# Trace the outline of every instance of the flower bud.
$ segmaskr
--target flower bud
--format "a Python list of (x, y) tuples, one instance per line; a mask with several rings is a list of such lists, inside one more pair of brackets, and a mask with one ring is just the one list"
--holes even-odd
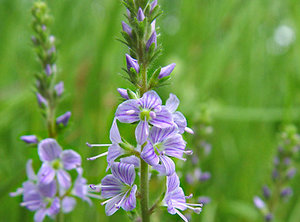
[(293, 192), (293, 190), (289, 187), (282, 189), (281, 193), (280, 194), (282, 198), (291, 196)]
[(150, 12), (154, 11), (153, 10), (157, 5), (157, 0), (153, 0), (152, 4), (151, 2)]
[(40, 93), (36, 93), (38, 103), (41, 108), (46, 107), (48, 106), (48, 102)]
[(130, 37), (132, 34), (132, 30), (130, 26), (123, 21), (122, 22), (122, 28), (124, 32), (126, 32)]
[(133, 59), (130, 55), (126, 54), (127, 69), (130, 73), (130, 69), (133, 68), (134, 68), (137, 73), (139, 73), (139, 65), (136, 59)]
[(198, 203), (203, 203), (201, 204), (205, 205), (211, 202), (211, 198), (210, 197), (202, 196), (198, 198)]
[(169, 65), (162, 68), (158, 78), (160, 79), (162, 78), (170, 75), (174, 69), (176, 65), (177, 64), (173, 63)]
[(266, 186), (263, 186), (263, 187), (262, 191), (263, 189), (263, 194), (266, 199), (269, 199), (271, 195), (271, 192), (268, 186), (264, 185)]
[(297, 171), (296, 168), (292, 168), (290, 169), (289, 169), (287, 173), (287, 177), (288, 179), (292, 179), (295, 175)]
[(145, 18), (145, 16), (142, 9), (140, 8), (139, 8), (137, 16), (137, 20), (140, 22), (144, 20)]
[(61, 96), (64, 90), (64, 82), (62, 81), (60, 82), (54, 86), (55, 92), (56, 90), (56, 95), (59, 96)]
[(265, 220), (268, 222), (272, 221), (273, 219), (273, 215), (270, 213), (269, 213), (265, 216)]
[(67, 112), (64, 114), (58, 117), (57, 116), (56, 123), (57, 125), (62, 124), (65, 126), (67, 126), (69, 120), (71, 116), (71, 112), (67, 111), (69, 112)]
[(157, 38), (156, 31), (154, 31), (149, 39), (146, 44), (146, 49), (148, 50), (153, 43), (155, 44), (155, 47), (157, 47)]
[(45, 70), (46, 75), (49, 76), (52, 74), (52, 69), (50, 64), (47, 64)]
[(262, 209), (265, 208), (265, 203), (262, 199), (257, 196), (256, 195), (253, 199), (254, 204), (258, 209)]
[(117, 89), (122, 98), (123, 98), (127, 100), (129, 99), (129, 97), (126, 89), (120, 88)]
[(205, 172), (203, 173), (202, 173), (199, 179), (199, 180), (203, 182), (209, 180), (211, 178), (211, 174), (209, 172)]
[(23, 137), (22, 135), (20, 139), (24, 141), (25, 143), (30, 144), (37, 144), (38, 142), (38, 140), (36, 136), (34, 135), (24, 135)]

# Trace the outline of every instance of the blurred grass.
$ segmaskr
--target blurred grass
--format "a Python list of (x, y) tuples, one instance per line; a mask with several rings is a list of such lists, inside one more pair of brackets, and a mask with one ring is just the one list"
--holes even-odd
[[(300, 62), (299, 46), (300, 4), (295, 0), (254, 0), (250, 1), (236, 0), (219, 1), (215, 0), (161, 0), (165, 14), (158, 21), (161, 32), (159, 40), (163, 45), (164, 52), (156, 64), (166, 65), (171, 62), (177, 62), (171, 86), (158, 89), (165, 100), (170, 92), (176, 93), (181, 100), (181, 110), (187, 114), (191, 126), (201, 104), (206, 103), (213, 113), (215, 133), (212, 140), (213, 150), (210, 160), (205, 167), (212, 172), (213, 178), (204, 189), (196, 192), (210, 195), (214, 201), (205, 208), (202, 214), (193, 216), (194, 221), (216, 221), (245, 222), (260, 221), (259, 216), (252, 205), (252, 197), (260, 192), (261, 186), (269, 176), (276, 145), (276, 136), (281, 124), (292, 121), (299, 126), (300, 104)], [(59, 110), (61, 114), (69, 108), (72, 112), (72, 126), (59, 141), (66, 148), (73, 148), (82, 154), (83, 159), (97, 152), (86, 148), (85, 142), (108, 142), (108, 132), (118, 100), (116, 88), (130, 86), (120, 76), (121, 68), (125, 63), (124, 55), (126, 48), (114, 39), (120, 36), (121, 22), (125, 10), (119, 1), (105, 0), (66, 1), (53, 0), (48, 2), (55, 19), (52, 27), (53, 33), (57, 38), (59, 54), (58, 67), (60, 72), (59, 79), (64, 80), (67, 95)], [(21, 135), (31, 133), (47, 136), (32, 90), (34, 82), (33, 74), (38, 67), (30, 42), (31, 31), (30, 24), (31, 20), (30, 13), (32, 1), (18, 0), (0, 0), (0, 137), (1, 141), (0, 158), (0, 221), (32, 221), (32, 214), (19, 206), (20, 199), (8, 197), (8, 193), (15, 190), (25, 178), (24, 168), (27, 158), (33, 158), (37, 169), (39, 165), (35, 150), (27, 147), (18, 139)], [(67, 221), (110, 221), (125, 220), (124, 213), (119, 212), (113, 217), (106, 217), (98, 201), (94, 201), (94, 206), (90, 208), (86, 203), (78, 204), (75, 212), (66, 216)], [(278, 54), (270, 49), (275, 29), (284, 23), (292, 27), (296, 35), (296, 40)], [(295, 189), (294, 197), (282, 208), (288, 222), (300, 222), (299, 184), (300, 180), (299, 174), (293, 181)], [(91, 183), (97, 183), (105, 174), (105, 161), (98, 160), (93, 162), (83, 161), (86, 176)], [(176, 216), (165, 216), (164, 221), (180, 221)]]

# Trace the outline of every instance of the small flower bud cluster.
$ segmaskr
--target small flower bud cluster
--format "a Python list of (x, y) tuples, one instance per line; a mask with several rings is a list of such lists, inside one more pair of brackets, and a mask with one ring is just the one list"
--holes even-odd
[(262, 187), (263, 199), (255, 196), (254, 201), (255, 206), (262, 212), (264, 216), (266, 221), (271, 221), (276, 215), (276, 207), (282, 203), (287, 201), (293, 194), (293, 190), (289, 183), (291, 179), (295, 176), (296, 172), (297, 172), (295, 162), (296, 159), (299, 154), (300, 142), (300, 137), (295, 126), (291, 125), (285, 127), (285, 128), (281, 134), (281, 140), (278, 148), (276, 157), (274, 159), (274, 168), (272, 172), (272, 182), (270, 187), (266, 185)]
[[(152, 89), (161, 85), (168, 79), (176, 64), (172, 64), (154, 69), (149, 68), (160, 52), (160, 48), (157, 43), (156, 18), (162, 13), (156, 0), (151, 1), (145, 0), (124, 0), (122, 4), (126, 5), (128, 23), (122, 22), (124, 43), (129, 47), (130, 54), (125, 55), (127, 65), (125, 70), (130, 78), (126, 77), (137, 88), (135, 92), (129, 89), (118, 88), (118, 92), (124, 100), (117, 108), (110, 132), (110, 144), (86, 144), (90, 147), (108, 147), (108, 150), (94, 157), (88, 158), (88, 160), (93, 160), (103, 156), (107, 156), (107, 169), (111, 169), (111, 174), (104, 177), (99, 186), (102, 198), (108, 199), (101, 204), (105, 204), (105, 211), (108, 217), (121, 208), (127, 211), (132, 211), (136, 206), (136, 194), (139, 193), (142, 221), (146, 222), (150, 221), (150, 215), (157, 206), (166, 206), (169, 214), (177, 214), (186, 222), (187, 218), (180, 212), (190, 209), (197, 213), (201, 212), (203, 204), (191, 204), (186, 201), (192, 196), (185, 196), (176, 172), (175, 159), (186, 161), (185, 155), (192, 155), (192, 150), (186, 150), (186, 143), (182, 136), (185, 132), (193, 134), (193, 130), (187, 127), (187, 121), (184, 115), (177, 110), (180, 102), (176, 95), (171, 94), (164, 105), (159, 95)], [(153, 171), (157, 171), (161, 176), (166, 177), (166, 191), (164, 196), (158, 197), (158, 202), (154, 204), (152, 208), (148, 208), (148, 198), (149, 192), (148, 187), (150, 176), (149, 168)], [(122, 136), (118, 128), (118, 124), (135, 124), (135, 143), (130, 143)], [(135, 183), (136, 171), (139, 167), (140, 185)]]

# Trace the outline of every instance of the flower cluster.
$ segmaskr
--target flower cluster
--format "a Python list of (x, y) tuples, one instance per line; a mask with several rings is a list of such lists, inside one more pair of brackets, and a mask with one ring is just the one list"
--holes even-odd
[[(91, 203), (89, 196), (94, 197), (96, 196), (89, 193), (89, 188), (86, 184), (86, 179), (82, 178), (81, 158), (79, 154), (71, 149), (62, 151), (62, 149), (55, 139), (48, 138), (41, 141), (38, 145), (38, 152), (42, 165), (37, 174), (35, 174), (32, 165), (32, 160), (28, 160), (26, 167), (26, 171), (28, 180), (23, 183), (22, 188), (18, 188), (16, 192), (11, 193), (11, 196), (15, 196), (22, 195), (23, 201), (21, 205), (31, 211), (35, 211), (34, 220), (38, 222), (44, 220), (45, 216), (49, 216), (53, 218), (61, 211), (67, 213), (72, 211), (76, 204), (75, 196), (90, 203)], [(77, 170), (77, 178), (73, 181), (68, 171)]]
[(296, 175), (296, 170), (295, 161), (300, 152), (300, 137), (295, 126), (290, 125), (285, 127), (284, 131), (281, 134), (281, 141), (278, 148), (276, 157), (274, 159), (274, 168), (272, 172), (272, 181), (271, 186), (263, 185), (262, 191), (264, 200), (257, 196), (255, 196), (253, 200), (255, 205), (260, 211), (264, 216), (266, 221), (270, 221), (278, 215), (276, 210), (280, 203), (287, 201), (292, 196), (293, 192), (292, 188), (289, 186), (290, 180)]

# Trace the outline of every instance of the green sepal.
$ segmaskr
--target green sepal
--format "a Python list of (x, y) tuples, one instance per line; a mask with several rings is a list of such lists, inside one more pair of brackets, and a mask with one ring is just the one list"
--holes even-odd
[(139, 98), (136, 93), (135, 94), (132, 90), (128, 89), (127, 88), (127, 92), (129, 99), (139, 99)]

